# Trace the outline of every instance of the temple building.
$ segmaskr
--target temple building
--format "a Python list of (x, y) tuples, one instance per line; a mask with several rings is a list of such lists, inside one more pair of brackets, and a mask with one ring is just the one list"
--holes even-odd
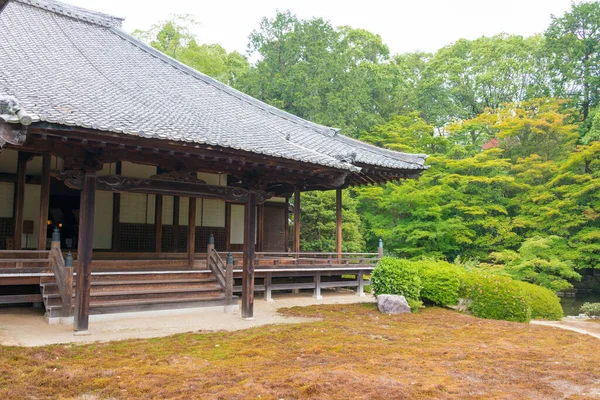
[[(43, 303), (49, 319), (74, 317), (74, 330), (87, 331), (90, 314), (211, 305), (237, 305), (236, 293), (241, 293), (242, 317), (253, 317), (254, 290), (264, 291), (269, 298), (271, 290), (314, 288), (317, 297), (321, 288), (348, 285), (336, 278), (355, 271), (355, 285), (362, 290), (363, 275), (372, 269), (378, 254), (342, 254), (341, 221), (341, 190), (350, 186), (371, 185), (417, 177), (425, 168), (426, 155), (402, 153), (383, 149), (346, 137), (336, 129), (309, 122), (246, 95), (172, 59), (121, 30), (122, 19), (50, 0), (0, 0), (0, 304)], [(300, 191), (337, 190), (337, 251), (333, 253), (300, 253)], [(288, 226), (293, 213), (293, 230)]]

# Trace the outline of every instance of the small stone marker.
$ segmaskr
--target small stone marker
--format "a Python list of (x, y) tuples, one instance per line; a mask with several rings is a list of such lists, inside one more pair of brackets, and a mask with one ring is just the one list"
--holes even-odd
[(396, 295), (378, 295), (377, 298), (377, 303), (379, 311), (383, 313), (389, 314), (393, 314), (410, 313), (411, 311), (410, 307), (407, 302), (406, 298), (404, 296)]

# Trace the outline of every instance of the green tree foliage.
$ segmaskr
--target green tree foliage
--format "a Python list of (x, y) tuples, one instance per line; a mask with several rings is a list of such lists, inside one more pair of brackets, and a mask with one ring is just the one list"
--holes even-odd
[(572, 288), (570, 281), (578, 280), (582, 277), (575, 271), (573, 262), (570, 258), (570, 249), (564, 239), (557, 236), (540, 237), (536, 236), (525, 240), (517, 251), (506, 250), (502, 252), (495, 252), (491, 254), (492, 259), (505, 265), (506, 271), (516, 279), (540, 285), (556, 291)]
[(561, 17), (552, 16), (552, 21), (545, 33), (546, 41), (546, 48), (551, 58), (553, 77), (556, 84), (556, 95), (572, 97), (581, 108), (583, 119), (587, 118), (591, 109), (597, 105), (600, 85), (600, 2), (583, 2), (572, 5), (572, 9)]
[(302, 21), (288, 11), (277, 13), (273, 19), (263, 19), (259, 30), (251, 32), (249, 48), (251, 55), (259, 57), (259, 61), (238, 85), (240, 89), (258, 98), (301, 117), (322, 124), (342, 128), (346, 134), (356, 136), (360, 131), (370, 129), (374, 124), (383, 122), (399, 110), (401, 104), (396, 101), (396, 90), (399, 96), (409, 97), (401, 75), (394, 73), (397, 66), (389, 63), (389, 49), (382, 41), (380, 36), (364, 30), (347, 27), (334, 28), (330, 23), (319, 18)]
[(535, 36), (526, 38), (504, 34), (492, 37), (484, 37), (474, 40), (461, 39), (456, 42), (437, 51), (428, 63), (417, 86), (417, 94), (416, 107), (422, 111), (427, 121), (439, 127), (452, 120), (473, 118), (482, 113), (487, 108), (499, 108), (503, 103), (518, 102), (529, 98), (547, 95), (547, 76), (543, 54), (543, 37)]
[[(312, 251), (335, 252), (336, 246), (336, 236), (335, 232), (336, 220), (335, 191), (314, 191), (301, 194), (301, 251)], [(347, 252), (363, 252), (365, 248), (361, 227), (361, 222), (357, 210), (357, 201), (346, 191), (342, 191), (342, 216), (343, 220), (342, 231), (342, 251)]]
[(249, 65), (245, 57), (237, 52), (228, 53), (223, 47), (217, 44), (199, 44), (196, 37), (190, 32), (195, 23), (189, 16), (174, 16), (173, 18), (155, 25), (146, 31), (135, 30), (134, 35), (149, 44), (156, 49), (177, 60), (201, 72), (229, 85), (235, 84), (239, 78), (248, 71)]

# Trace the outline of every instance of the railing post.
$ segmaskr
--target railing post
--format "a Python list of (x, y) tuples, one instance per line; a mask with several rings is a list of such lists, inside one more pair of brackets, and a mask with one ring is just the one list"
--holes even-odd
[(318, 300), (322, 300), (323, 299), (321, 293), (321, 272), (317, 271), (314, 279), (315, 285), (313, 297)]
[(72, 313), (73, 299), (73, 256), (69, 250), (65, 258), (64, 267), (65, 265), (64, 276), (65, 300), (62, 305), (61, 316), (64, 317), (70, 317)]
[(264, 297), (265, 301), (269, 302), (273, 302), (272, 295), (272, 274), (271, 272), (267, 272), (265, 277), (264, 280), (265, 291), (264, 292)]
[(212, 263), (211, 261), (212, 253), (214, 249), (214, 235), (211, 233), (209, 236), (209, 238), (207, 248), (207, 263), (206, 268), (209, 270)]
[(381, 239), (379, 239), (378, 246), (378, 258), (382, 258), (383, 256), (383, 240)]
[(364, 297), (365, 296), (364, 289), (364, 275), (363, 271), (358, 271), (357, 276), (357, 284), (356, 295), (360, 297)]
[(225, 290), (226, 304), (225, 308), (225, 312), (230, 314), (233, 313), (233, 303), (232, 305), (233, 297), (233, 257), (231, 253), (228, 253), (226, 261), (225, 282), (226, 283)]
[(60, 251), (60, 231), (58, 227), (56, 227), (53, 231), (52, 235), (51, 244), (51, 251), (58, 250)]

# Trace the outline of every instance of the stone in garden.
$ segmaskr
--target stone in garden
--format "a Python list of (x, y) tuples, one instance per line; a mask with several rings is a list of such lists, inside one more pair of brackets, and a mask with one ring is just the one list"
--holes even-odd
[(398, 295), (378, 295), (377, 300), (378, 308), (380, 312), (388, 314), (393, 314), (410, 313), (411, 311), (410, 307), (405, 297)]

